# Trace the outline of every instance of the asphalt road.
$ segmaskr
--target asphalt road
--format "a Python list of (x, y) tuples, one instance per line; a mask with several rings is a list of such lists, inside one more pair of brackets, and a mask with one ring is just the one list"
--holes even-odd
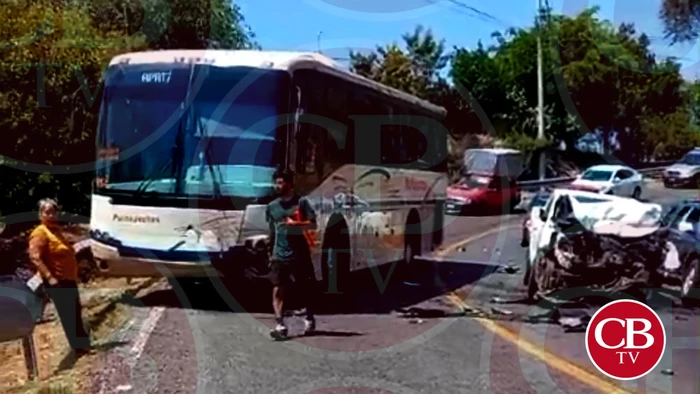
[[(270, 294), (260, 288), (230, 288), (215, 280), (213, 290), (186, 294), (166, 286), (131, 300), (131, 324), (110, 340), (125, 343), (105, 354), (97, 367), (90, 392), (206, 393), (215, 392), (257, 393), (555, 393), (612, 392), (618, 383), (610, 381), (592, 368), (583, 346), (583, 333), (568, 333), (552, 320), (548, 310), (523, 302), (522, 273), (524, 249), (519, 246), (521, 215), (449, 218), (444, 245), (453, 246), (438, 253), (446, 260), (438, 263), (423, 263), (413, 271), (396, 271), (385, 283), (387, 272), (365, 272), (355, 277), (356, 287), (342, 296), (318, 293), (314, 299), (319, 307), (317, 336), (301, 337), (302, 318), (290, 317), (290, 341), (273, 342), (267, 332), (274, 325), (269, 304)], [(661, 363), (647, 378), (620, 386), (630, 392), (697, 393), (700, 389), (695, 377), (699, 359), (697, 312), (679, 307), (673, 288), (656, 296), (654, 302), (667, 328), (669, 346)], [(647, 198), (664, 203), (696, 196), (694, 191), (669, 191), (652, 184)], [(510, 272), (502, 270), (502, 265), (516, 267)], [(573, 316), (591, 311), (571, 310)], [(673, 370), (673, 375), (663, 374), (663, 370)]]

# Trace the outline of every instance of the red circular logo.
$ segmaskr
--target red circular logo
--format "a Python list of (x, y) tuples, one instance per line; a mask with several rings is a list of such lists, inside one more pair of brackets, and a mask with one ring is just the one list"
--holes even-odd
[(608, 303), (597, 311), (593, 316), (587, 327), (585, 342), (587, 352), (592, 363), (604, 374), (612, 378), (620, 380), (631, 380), (641, 378), (653, 370), (659, 363), (664, 353), (666, 342), (666, 335), (664, 326), (657, 313), (648, 306), (640, 302), (631, 300), (619, 300)]

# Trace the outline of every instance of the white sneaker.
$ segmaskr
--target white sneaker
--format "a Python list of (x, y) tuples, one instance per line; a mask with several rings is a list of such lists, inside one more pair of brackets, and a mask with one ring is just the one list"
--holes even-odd
[(305, 334), (309, 334), (314, 332), (316, 328), (316, 325), (315, 320), (304, 319), (305, 325)]
[(274, 329), (270, 331), (270, 334), (273, 339), (280, 340), (284, 339), (287, 337), (288, 331), (287, 327), (283, 324), (278, 323)]

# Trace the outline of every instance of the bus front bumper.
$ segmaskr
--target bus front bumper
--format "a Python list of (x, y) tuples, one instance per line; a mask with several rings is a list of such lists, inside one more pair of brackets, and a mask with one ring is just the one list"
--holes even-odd
[[(186, 261), (166, 260), (144, 256), (121, 255), (116, 247), (104, 244), (91, 239), (90, 246), (97, 271), (99, 276), (114, 277), (164, 277), (171, 278), (180, 277), (199, 278), (216, 276), (221, 277), (223, 273), (212, 264), (211, 260), (204, 257), (198, 261)], [(232, 264), (236, 261), (227, 261)]]

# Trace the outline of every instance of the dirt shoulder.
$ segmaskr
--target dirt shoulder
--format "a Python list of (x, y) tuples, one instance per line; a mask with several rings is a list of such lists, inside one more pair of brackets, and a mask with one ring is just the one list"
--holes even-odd
[(91, 368), (100, 364), (95, 362), (102, 352), (107, 351), (107, 339), (128, 322), (128, 306), (119, 302), (124, 297), (133, 296), (157, 284), (160, 280), (149, 278), (136, 278), (131, 280), (107, 278), (97, 278), (81, 286), (80, 293), (84, 308), (83, 318), (98, 349), (76, 360), (70, 350), (62, 328), (51, 302), (44, 308), (44, 320), (36, 326), (33, 336), (37, 355), (38, 379), (34, 381), (29, 380), (21, 341), (0, 343), (0, 392), (25, 393), (59, 392), (72, 393), (83, 393), (87, 386), (86, 377), (90, 375)]

